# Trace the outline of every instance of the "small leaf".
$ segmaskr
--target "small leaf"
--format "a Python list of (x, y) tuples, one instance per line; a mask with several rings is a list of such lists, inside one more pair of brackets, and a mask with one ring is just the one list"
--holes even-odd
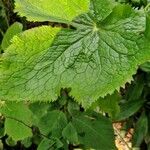
[(71, 122), (70, 122), (63, 130), (62, 134), (64, 138), (68, 140), (71, 144), (75, 144), (73, 143), (77, 144), (78, 142), (78, 137), (76, 129), (74, 127)]
[(77, 103), (73, 101), (69, 101), (68, 104), (67, 108), (69, 113), (70, 113), (71, 116), (73, 116), (79, 113), (80, 111), (80, 107)]
[(126, 95), (125, 99), (129, 100), (127, 101), (132, 101), (133, 100), (134, 101), (141, 98), (142, 93), (144, 88), (145, 83), (144, 82), (144, 78), (146, 78), (142, 75), (141, 75), (137, 76), (137, 77), (133, 83), (128, 89), (126, 93)]
[(28, 128), (30, 127), (24, 125), (24, 124), (17, 121), (13, 119), (6, 118), (5, 123), (5, 133), (11, 137), (12, 137), (13, 140), (17, 141), (22, 140), (28, 137), (32, 137), (32, 132), (31, 128)]
[(52, 139), (44, 138), (39, 145), (37, 149), (38, 150), (56, 150), (61, 148), (62, 146), (63, 148), (63, 143), (58, 139)]
[(53, 150), (58, 149), (58, 150), (63, 147), (63, 143), (58, 139), (56, 139), (56, 142), (54, 146), (56, 148)]
[(40, 141), (41, 143), (42, 137), (38, 134), (33, 134), (32, 140), (33, 144), (38, 145), (39, 145)]
[(52, 149), (52, 148), (55, 143), (55, 141), (53, 140), (49, 140), (51, 139), (44, 138), (40, 143), (38, 146), (37, 150), (48, 150)]
[(1, 108), (0, 106), (0, 111), (4, 116), (5, 117), (12, 118), (12, 119), (20, 121), (28, 125), (28, 126), (32, 126), (32, 118), (33, 114), (32, 113), (29, 109), (27, 104), (25, 104), (22, 102), (17, 102), (19, 103), (13, 102), (5, 102), (3, 106)]
[(67, 124), (67, 120), (65, 114), (63, 112), (56, 110), (52, 111), (51, 111), (47, 113), (47, 114), (42, 117), (38, 125), (39, 128), (41, 133), (45, 134), (46, 135), (50, 134), (51, 132), (51, 136), (54, 137), (59, 137), (57, 138), (61, 137), (61, 134), (63, 129)]
[(10, 137), (9, 136), (6, 140), (6, 144), (9, 146), (13, 147), (17, 145), (17, 142), (15, 141)]
[(145, 113), (146, 112), (143, 112), (138, 121), (136, 124), (134, 133), (133, 137), (133, 141), (131, 142), (133, 142), (133, 146), (136, 147), (140, 147), (141, 144), (146, 136), (146, 135), (148, 131), (148, 119)]
[(107, 96), (103, 98), (99, 98), (93, 105), (92, 107), (96, 107), (95, 108), (99, 107), (100, 109), (100, 111), (104, 112), (110, 114), (108, 115), (112, 117), (110, 118), (115, 118), (116, 115), (120, 112), (119, 101), (121, 98), (122, 97), (120, 97), (118, 92), (115, 92), (111, 95), (107, 95)]
[(122, 103), (120, 109), (120, 113), (118, 114), (117, 115), (115, 118), (116, 121), (123, 120), (127, 118), (128, 118), (134, 114), (143, 106), (144, 102), (144, 100), (142, 99), (138, 99), (140, 100), (128, 101), (126, 103)]
[(11, 44), (11, 40), (13, 37), (14, 36), (22, 32), (23, 26), (21, 23), (17, 22), (16, 22), (10, 26), (6, 32), (3, 38), (2, 43), (1, 45), (3, 50), (7, 49), (10, 44)]
[(27, 105), (21, 102), (20, 103), (12, 102), (6, 102), (1, 108), (0, 106), (0, 111), (4, 116), (6, 118), (5, 121), (5, 133), (9, 135), (11, 137), (16, 141), (26, 139), (24, 138), (30, 137), (32, 136), (32, 132), (31, 128), (32, 124), (32, 113), (29, 109)]
[(21, 143), (25, 148), (29, 148), (32, 144), (32, 138), (28, 138), (30, 137), (26, 138), (25, 139), (21, 141)]
[(38, 123), (43, 116), (47, 114), (48, 110), (51, 105), (51, 104), (46, 103), (42, 102), (44, 103), (35, 102), (37, 103), (32, 103), (29, 105), (29, 109), (31, 110), (34, 115), (33, 116), (33, 123), (36, 127)]
[[(99, 114), (94, 114), (93, 116), (86, 114), (81, 114), (80, 116), (73, 118), (73, 122), (72, 123), (75, 128), (76, 129), (78, 133), (78, 138), (81, 145), (82, 143), (85, 147), (90, 148), (92, 148), (100, 150), (113, 150), (115, 149), (114, 142), (114, 135), (113, 131), (112, 124), (107, 118), (102, 116)], [(108, 141), (109, 138), (109, 143)]]

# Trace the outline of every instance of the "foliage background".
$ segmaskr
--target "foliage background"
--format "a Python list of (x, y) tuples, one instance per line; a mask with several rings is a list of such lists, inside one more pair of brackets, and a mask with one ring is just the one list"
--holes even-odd
[[(134, 76), (134, 80), (131, 84), (127, 83), (125, 87), (120, 89), (120, 92), (116, 92), (112, 95), (109, 95), (93, 104), (91, 108), (86, 111), (80, 106), (70, 97), (68, 95), (68, 89), (61, 90), (61, 95), (56, 102), (52, 103), (19, 103), (6, 102), (2, 101), (0, 103), (0, 110), (1, 114), (0, 121), (0, 149), (21, 149), (19, 150), (31, 149), (46, 150), (51, 149), (73, 149), (78, 148), (87, 149), (94, 146), (95, 148), (107, 143), (108, 150), (114, 148), (114, 138), (112, 130), (111, 123), (116, 122), (120, 122), (122, 125), (120, 136), (122, 136), (132, 128), (134, 131), (132, 141), (132, 148), (146, 150), (150, 150), (150, 79), (150, 61), (138, 67), (138, 73)], [(10, 44), (4, 41), (4, 36), (7, 40), (13, 38), (8, 36), (6, 30), (10, 29), (11, 35), (18, 33), (22, 30), (22, 25), (24, 30), (45, 24), (45, 25), (60, 26), (68, 27), (63, 24), (58, 24), (51, 22), (46, 22), (42, 23), (36, 22), (27, 22), (25, 18), (20, 18), (17, 14), (13, 12), (14, 6), (14, 2), (11, 0), (0, 0), (0, 30), (1, 52), (2, 54), (4, 51), (4, 47)], [(118, 0), (118, 2), (131, 4), (134, 9), (140, 9), (146, 6), (149, 1), (145, 0)], [(94, 128), (103, 120), (104, 124), (95, 129)], [(101, 141), (97, 142), (93, 140), (96, 135)], [(100, 134), (94, 133), (93, 130), (98, 130)], [(101, 135), (107, 135), (105, 138), (101, 137)], [(112, 139), (113, 140), (108, 143), (108, 139)], [(106, 116), (109, 120), (106, 119), (102, 116)], [(94, 119), (94, 123), (90, 121)], [(12, 29), (9, 28), (11, 26)], [(19, 22), (21, 23), (14, 23)]]

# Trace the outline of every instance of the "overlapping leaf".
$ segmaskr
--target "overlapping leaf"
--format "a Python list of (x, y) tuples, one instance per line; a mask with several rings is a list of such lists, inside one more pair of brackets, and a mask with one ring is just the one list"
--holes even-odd
[[(81, 114), (77, 118), (73, 118), (73, 125), (77, 131), (78, 133), (79, 142), (87, 147), (85, 149), (92, 148), (100, 150), (104, 150), (102, 149), (109, 150), (115, 150), (114, 141), (114, 137), (113, 130), (111, 124), (111, 122), (106, 118), (100, 115), (95, 113), (96, 114), (91, 115)], [(108, 141), (109, 138), (109, 143)]]
[(76, 18), (70, 23), (77, 29), (63, 29), (44, 26), (26, 31), (22, 34), (15, 37), (11, 46), (7, 50), (4, 56), (3, 54), (0, 75), (0, 98), (7, 100), (51, 101), (57, 99), (61, 88), (71, 88), (70, 94), (80, 103), (84, 106), (87, 107), (98, 98), (114, 91), (131, 79), (132, 75), (136, 72), (137, 66), (150, 58), (150, 45), (148, 39), (146, 39), (144, 34), (145, 26), (145, 17), (142, 11), (133, 10), (130, 6), (126, 5), (114, 4), (113, 1), (105, 0), (91, 0), (90, 11), (81, 15)]
[(63, 128), (67, 125), (67, 120), (65, 114), (60, 111), (54, 110), (55, 111), (51, 111), (41, 118), (41, 120), (40, 120), (38, 125), (39, 129), (41, 132), (42, 133), (46, 135), (49, 135), (51, 132), (51, 136), (57, 138), (55, 137), (59, 138), (61, 137), (61, 133)]
[(13, 37), (14, 36), (20, 33), (21, 31), (22, 33), (23, 25), (21, 24), (22, 23), (16, 22), (10, 26), (5, 34), (3, 38), (2, 43), (1, 45), (3, 50), (7, 49), (10, 44), (11, 44), (11, 40)]
[(0, 113), (3, 114), (6, 119), (5, 120), (5, 133), (11, 137), (16, 141), (25, 139), (25, 138), (33, 136), (32, 135), (32, 131), (30, 127), (32, 126), (32, 113), (29, 109), (27, 105), (23, 103), (18, 103), (8, 102), (4, 104), (0, 107)]

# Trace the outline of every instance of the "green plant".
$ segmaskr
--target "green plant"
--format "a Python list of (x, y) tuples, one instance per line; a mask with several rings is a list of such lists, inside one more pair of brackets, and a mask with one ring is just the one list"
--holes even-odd
[[(76, 147), (85, 149), (92, 148), (100, 150), (108, 150), (115, 149), (114, 136), (112, 125), (112, 121), (119, 121), (128, 118), (141, 109), (147, 102), (141, 95), (135, 96), (138, 89), (130, 96), (128, 96), (128, 91), (123, 97), (118, 93), (119, 89), (132, 80), (132, 75), (136, 73), (138, 66), (142, 64), (150, 59), (150, 43), (149, 10), (142, 8), (138, 10), (133, 8), (129, 5), (109, 0), (53, 0), (51, 3), (47, 0), (38, 2), (35, 0), (15, 0), (15, 11), (21, 16), (26, 17), (28, 21), (32, 21), (43, 22), (48, 21), (47, 25), (42, 26), (23, 31), (21, 23), (14, 23), (7, 31), (2, 41), (1, 46), (4, 52), (0, 59), (0, 93), (1, 105), (0, 112), (5, 118), (2, 123), (4, 126), (4, 134), (8, 134), (7, 144), (13, 146), (17, 145), (16, 141), (20, 141), (25, 147), (29, 147), (33, 144), (38, 146), (37, 150), (56, 149), (69, 149)], [(144, 106), (144, 111), (140, 112), (141, 116), (137, 124), (149, 124)], [(146, 126), (145, 131), (140, 140), (137, 134), (134, 137), (135, 147), (139, 147), (148, 131)], [(146, 6), (148, 2), (143, 1), (134, 3), (133, 6), (140, 5)], [(50, 22), (56, 22), (55, 27), (49, 26)], [(119, 103), (122, 98), (126, 99), (126, 103)], [(102, 112), (107, 113), (109, 117), (102, 115)], [(143, 84), (139, 83), (141, 88), (143, 89)], [(137, 133), (142, 130), (137, 128)], [(128, 1), (123, 2), (128, 3)]]

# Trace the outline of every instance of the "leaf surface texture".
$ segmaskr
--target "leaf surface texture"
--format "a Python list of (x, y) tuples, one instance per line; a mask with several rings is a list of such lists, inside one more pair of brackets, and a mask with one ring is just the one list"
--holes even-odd
[(44, 26), (32, 29), (14, 37), (11, 45), (1, 59), (0, 82), (1, 85), (0, 90), (0, 96), (2, 99), (13, 100), (49, 101), (56, 100), (60, 93), (60, 88), (71, 88), (70, 96), (72, 96), (85, 107), (88, 107), (101, 96), (102, 97), (109, 93), (112, 93), (113, 91), (132, 79), (132, 75), (136, 72), (138, 65), (150, 59), (150, 46), (148, 40), (144, 35), (145, 23), (145, 18), (142, 10), (138, 11), (133, 9), (127, 5), (123, 5), (107, 0), (92, 0), (90, 6), (89, 12), (80, 15), (73, 20), (71, 24), (75, 27), (75, 29), (53, 28), (48, 26)]

